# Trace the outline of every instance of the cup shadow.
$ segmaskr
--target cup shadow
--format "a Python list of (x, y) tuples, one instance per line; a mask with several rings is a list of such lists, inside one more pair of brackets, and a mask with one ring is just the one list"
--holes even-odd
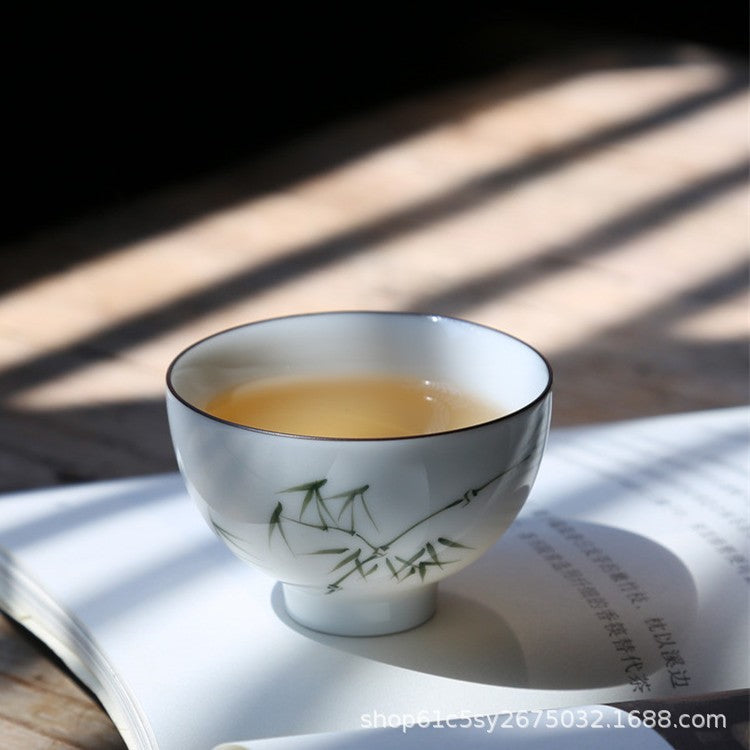
[[(313, 631), (297, 623), (285, 612), (281, 584), (276, 584), (272, 593), (272, 605), (277, 616), (286, 626), (323, 645), (368, 659), (419, 672), (434, 674), (449, 678), (480, 683), (523, 684), (527, 681), (525, 658), (519, 641), (502, 617), (479, 602), (452, 592), (439, 592), (437, 612), (429, 621), (418, 627), (391, 635), (371, 637), (351, 637), (330, 635)], [(459, 641), (451, 642), (457, 633), (461, 634)]]
[(592, 563), (577, 558), (558, 536), (556, 540), (544, 520), (526, 518), (518, 521), (498, 544), (471, 566), (440, 583), (437, 612), (432, 619), (420, 627), (392, 635), (372, 637), (345, 637), (318, 633), (296, 623), (285, 612), (281, 584), (274, 586), (270, 602), (281, 623), (305, 637), (327, 647), (408, 670), (481, 684), (542, 690), (578, 690), (625, 684), (627, 675), (612, 637), (607, 634), (605, 625), (577, 591), (521, 538), (531, 533), (555, 542), (560, 552), (570, 558), (619, 613), (644, 660), (644, 671), (651, 676), (665, 666), (643, 621), (650, 616), (659, 617), (669, 624), (680, 643), (688, 643), (698, 611), (698, 595), (690, 571), (676, 555), (651, 539), (606, 525), (574, 521), (576, 527), (586, 538), (618, 560), (648, 599), (636, 607), (618, 587)]

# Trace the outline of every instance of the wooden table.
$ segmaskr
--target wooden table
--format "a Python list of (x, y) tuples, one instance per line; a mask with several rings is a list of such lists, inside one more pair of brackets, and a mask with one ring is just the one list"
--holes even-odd
[[(547, 353), (555, 369), (556, 426), (747, 403), (747, 85), (742, 66), (705, 52), (676, 48), (625, 49), (567, 59), (553, 59), (383, 109), (343, 123), (214, 177), (155, 193), (113, 211), (40, 233), (10, 248), (0, 304), (0, 482), (2, 491), (174, 470), (162, 401), (164, 368), (174, 354), (196, 338), (239, 322), (303, 311), (361, 308), (429, 311), (466, 317), (515, 333)], [(8, 750), (121, 748), (123, 742), (97, 703), (32, 639), (5, 620), (0, 623), (0, 743)]]

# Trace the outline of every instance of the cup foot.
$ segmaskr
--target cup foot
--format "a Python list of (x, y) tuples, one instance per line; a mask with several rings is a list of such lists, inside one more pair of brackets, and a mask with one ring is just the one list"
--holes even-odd
[(312, 593), (308, 588), (283, 583), (284, 601), (288, 615), (301, 625), (323, 633), (350, 636), (373, 636), (394, 633), (415, 627), (425, 622), (434, 614), (436, 605), (437, 583), (418, 588), (391, 594), (364, 598), (335, 594)]

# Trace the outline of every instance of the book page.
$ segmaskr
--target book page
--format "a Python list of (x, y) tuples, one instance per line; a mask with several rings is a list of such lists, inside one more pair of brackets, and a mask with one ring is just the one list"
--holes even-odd
[(413, 720), (437, 722), (452, 718), (708, 693), (748, 687), (748, 408), (553, 431), (535, 489), (520, 516), (501, 540), (481, 560), (440, 584), (438, 612), (426, 625), (404, 633), (374, 638), (348, 638), (314, 633), (286, 617), (278, 584), (234, 558), (208, 529), (175, 475), (101, 483), (0, 497), (0, 599), (3, 609), (53, 646), (96, 691), (131, 748), (211, 748), (223, 742), (358, 729)]
[(378, 727), (368, 732), (350, 731), (246, 741), (221, 745), (215, 750), (384, 750), (421, 750), (425, 747), (435, 750), (479, 750), (483, 749), (506, 750), (600, 750), (605, 744), (608, 750), (672, 750), (672, 746), (649, 726), (637, 725), (630, 714), (611, 706), (581, 706), (574, 709), (549, 710), (515, 714), (475, 717), (422, 724)]

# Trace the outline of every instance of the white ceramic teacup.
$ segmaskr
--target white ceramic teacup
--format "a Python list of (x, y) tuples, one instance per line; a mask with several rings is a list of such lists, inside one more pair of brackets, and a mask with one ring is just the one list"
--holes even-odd
[[(371, 312), (337, 312), (294, 316), (258, 322), (220, 332), (191, 346), (176, 357), (167, 373), (167, 403), (170, 427), (178, 462), (189, 492), (210, 525), (235, 554), (282, 582), (287, 613), (299, 623), (320, 631), (344, 635), (376, 635), (399, 631), (421, 624), (435, 612), (436, 582), (470, 564), (492, 545), (515, 518), (532, 488), (549, 430), (552, 373), (545, 359), (530, 346), (507, 334), (462, 320), (430, 315)], [(225, 421), (205, 412), (205, 403), (219, 391), (249, 380), (290, 375), (308, 376), (373, 375), (406, 376), (445, 382), (497, 406), (507, 414), (476, 425), (435, 434), (373, 439), (322, 438), (270, 432)]]

